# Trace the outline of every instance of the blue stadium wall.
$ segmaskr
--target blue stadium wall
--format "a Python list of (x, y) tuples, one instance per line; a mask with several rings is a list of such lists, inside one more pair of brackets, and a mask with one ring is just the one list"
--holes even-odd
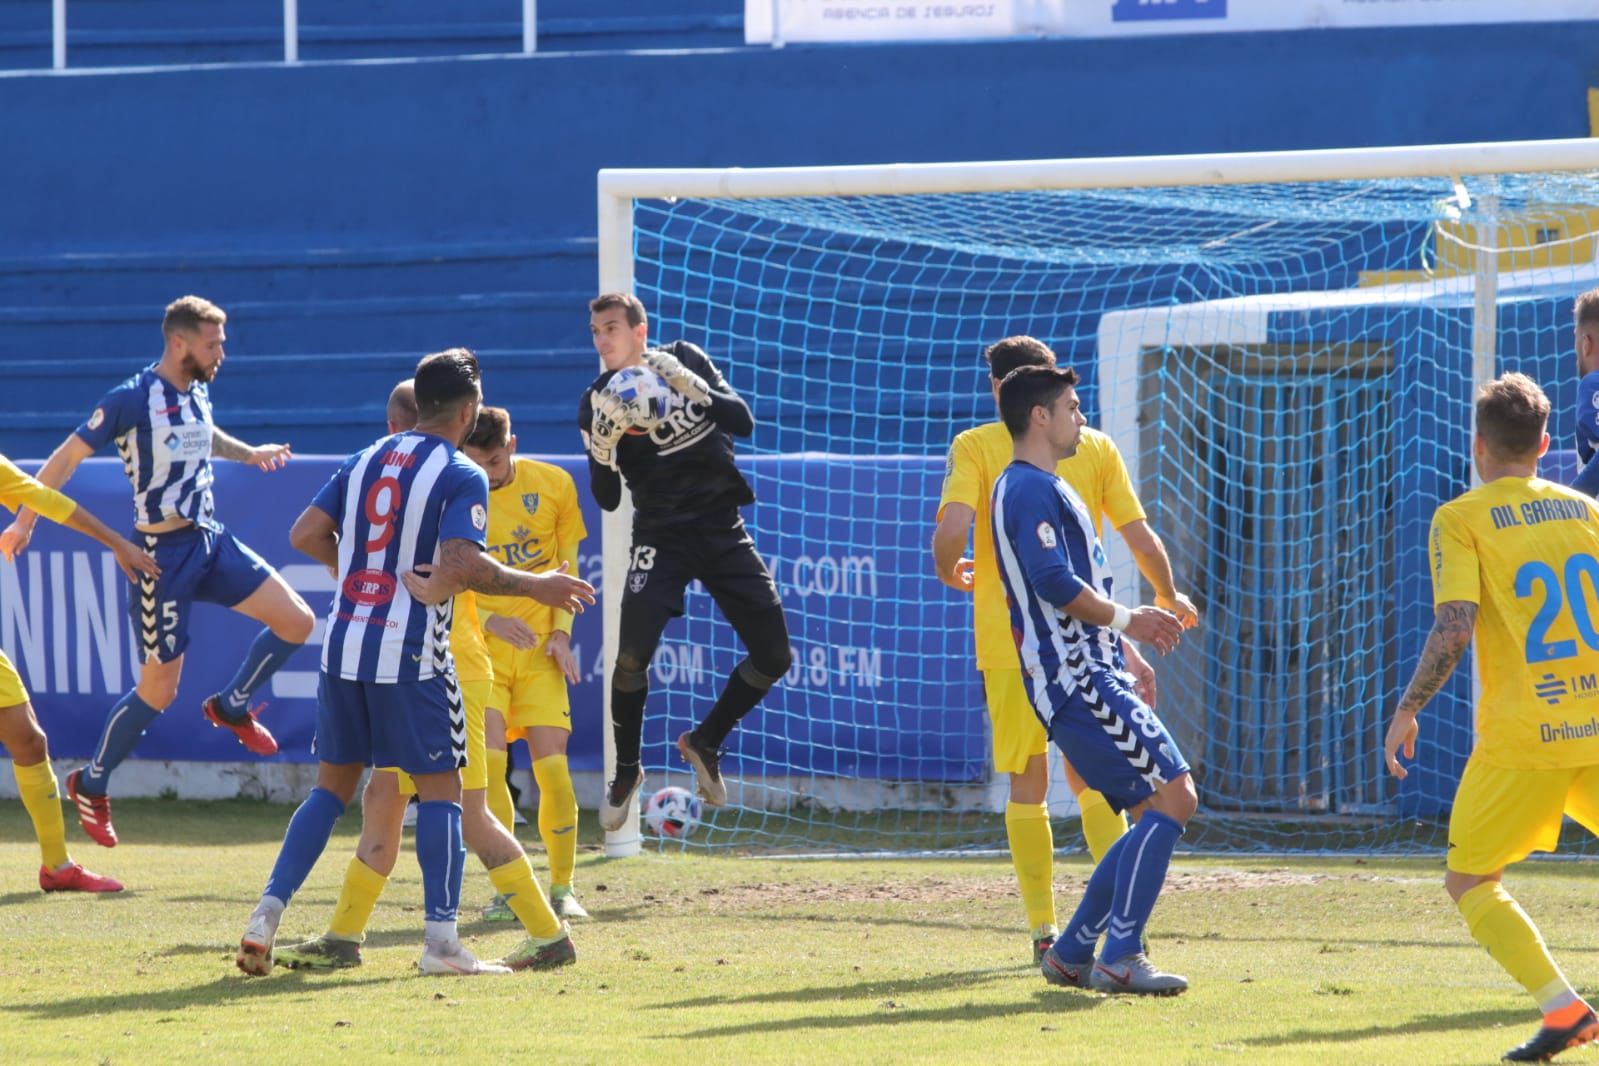
[(1276, 149), (1580, 136), (1588, 133), (1584, 90), (1598, 79), (1599, 24), (1223, 35), (1115, 40), (556, 54), (326, 63), (0, 74), (0, 139), (10, 156), (0, 180), (0, 359), (10, 364), (13, 389), (0, 449), (15, 456), (43, 454), (108, 382), (154, 352), (157, 307), (182, 290), (207, 293), (233, 311), (231, 363), (216, 391), (223, 421), (249, 433), (288, 436), (304, 451), (347, 451), (379, 416), (378, 395), (422, 351), (461, 342), (493, 354), (500, 400), (521, 411), (523, 444), (536, 451), (572, 451), (569, 402), (592, 371), (581, 300), (593, 287), (594, 175), (598, 167), (839, 163)]

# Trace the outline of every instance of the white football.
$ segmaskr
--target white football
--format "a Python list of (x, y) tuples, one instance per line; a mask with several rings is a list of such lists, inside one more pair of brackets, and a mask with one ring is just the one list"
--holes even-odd
[(645, 806), (644, 816), (647, 824), (657, 836), (672, 839), (681, 839), (690, 835), (700, 822), (702, 813), (701, 799), (682, 787), (670, 786), (661, 789), (652, 795)]
[(604, 391), (621, 400), (628, 413), (629, 429), (636, 433), (648, 433), (666, 417), (670, 407), (671, 387), (646, 365), (623, 367), (615, 373), (604, 386)]

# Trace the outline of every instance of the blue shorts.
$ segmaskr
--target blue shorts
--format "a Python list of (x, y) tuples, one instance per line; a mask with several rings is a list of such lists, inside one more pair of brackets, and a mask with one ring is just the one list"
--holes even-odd
[(1089, 787), (1103, 794), (1114, 811), (1125, 811), (1153, 795), (1157, 786), (1191, 770), (1155, 711), (1144, 704), (1119, 676), (1106, 672), (1090, 671), (1083, 674), (1080, 686), (1054, 710), (1047, 729), (1050, 737)]
[(383, 683), (342, 679), (323, 672), (320, 677), (317, 722), (312, 751), (321, 762), (335, 765), (362, 764), (399, 768), (414, 776), (461, 769), (466, 765), (466, 718), (460, 691), (453, 672), (417, 682)]
[(243, 601), (275, 573), (270, 565), (256, 553), (220, 526), (193, 526), (162, 534), (136, 533), (146, 551), (154, 557), (162, 572), (158, 578), (140, 577), (138, 595), (130, 599), (129, 612), (140, 643), (142, 661), (171, 662), (183, 654), (189, 642), (189, 616), (192, 604), (198, 601), (232, 607)]

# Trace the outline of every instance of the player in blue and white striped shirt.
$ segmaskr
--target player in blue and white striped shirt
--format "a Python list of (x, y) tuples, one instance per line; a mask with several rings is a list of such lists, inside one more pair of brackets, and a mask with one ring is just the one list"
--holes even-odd
[[(297, 549), (336, 571), (338, 584), (326, 627), (315, 748), (319, 761), (318, 784), (292, 818), (277, 860), (235, 960), (248, 975), (265, 975), (273, 966), (272, 947), (282, 912), (320, 855), (368, 765), (400, 768), (412, 775), (419, 799), (416, 844), (424, 881), (425, 947), (419, 966), (424, 975), (509, 972), (510, 967), (478, 961), (458, 940), (456, 919), (465, 853), (461, 827), (461, 768), (465, 763), (465, 718), (449, 645), (453, 596), (466, 588), (503, 595), (525, 595), (573, 612), (594, 601), (592, 587), (562, 570), (535, 574), (505, 568), (484, 552), (489, 488), (484, 472), (456, 449), (475, 424), (481, 397), (477, 360), (463, 348), (425, 357), (413, 378), (419, 419), (414, 430), (386, 436), (346, 461), (296, 522), (289, 537)], [(532, 891), (538, 891), (525, 855), (518, 857)]]
[[(1179, 642), (1183, 626), (1175, 615), (1152, 605), (1130, 610), (1113, 600), (1113, 581), (1090, 514), (1074, 490), (1054, 472), (1058, 463), (1075, 453), (1084, 423), (1071, 370), (1028, 365), (1010, 373), (998, 389), (1001, 414), (1014, 442), (1015, 457), (996, 482), (991, 500), (994, 543), (1024, 680), (1033, 708), (1051, 738), (1090, 787), (1102, 793), (1113, 809), (1128, 812), (1137, 824), (1100, 859), (1071, 921), (1042, 960), (1041, 970), (1050, 983), (1116, 993), (1177, 994), (1187, 989), (1186, 979), (1157, 971), (1141, 950), (1142, 932), (1163, 884), (1172, 851), (1198, 804), (1187, 764), (1155, 712), (1135, 695), (1123, 654), (1122, 634), (1154, 645), (1163, 655)], [(1102, 934), (1106, 943), (1096, 964), (1093, 950)]]
[[(276, 741), (249, 708), (250, 699), (310, 636), (315, 619), (305, 601), (260, 557), (214, 520), (212, 458), (252, 464), (267, 472), (281, 468), (291, 456), (288, 445), (247, 446), (214, 426), (208, 388), (224, 359), (226, 313), (197, 296), (185, 296), (167, 306), (163, 322), (163, 357), (106, 394), (81, 426), (55, 451), (36, 476), (40, 482), (59, 490), (85, 458), (114, 441), (133, 491), (134, 527), (161, 570), (159, 578), (143, 577), (129, 608), (140, 643), (142, 666), (138, 684), (112, 707), (90, 763), (68, 775), (66, 786), (87, 835), (105, 847), (117, 844), (107, 796), (110, 773), (130, 754), (145, 731), (176, 697), (194, 602), (220, 603), (264, 625), (228, 687), (202, 702), (202, 713), (216, 726), (229, 728), (253, 754), (268, 756), (278, 751)], [(0, 551), (12, 556), (27, 545), (37, 515), (25, 509), (0, 536)]]

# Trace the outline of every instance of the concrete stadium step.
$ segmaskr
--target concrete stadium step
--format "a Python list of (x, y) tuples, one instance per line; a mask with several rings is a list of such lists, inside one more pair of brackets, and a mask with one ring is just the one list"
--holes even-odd
[[(479, 349), (581, 343), (587, 339), (587, 301), (593, 293), (587, 289), (560, 293), (503, 292), (317, 301), (257, 301), (216, 295), (228, 312), (229, 354), (238, 355), (315, 350), (353, 352), (427, 352), (458, 345)], [(159, 308), (118, 306), (102, 307), (51, 306), (47, 307), (0, 307), (0, 359), (13, 359), (48, 352), (67, 361), (92, 353), (134, 353), (134, 359), (159, 354)]]
[(9, 255), (0, 259), (0, 308), (57, 305), (79, 307), (149, 303), (154, 318), (171, 298), (193, 291), (225, 305), (228, 299), (320, 300), (488, 291), (565, 291), (592, 287), (596, 273), (593, 238), (539, 240), (430, 243), (372, 247), (290, 247), (241, 250), (77, 251)]

